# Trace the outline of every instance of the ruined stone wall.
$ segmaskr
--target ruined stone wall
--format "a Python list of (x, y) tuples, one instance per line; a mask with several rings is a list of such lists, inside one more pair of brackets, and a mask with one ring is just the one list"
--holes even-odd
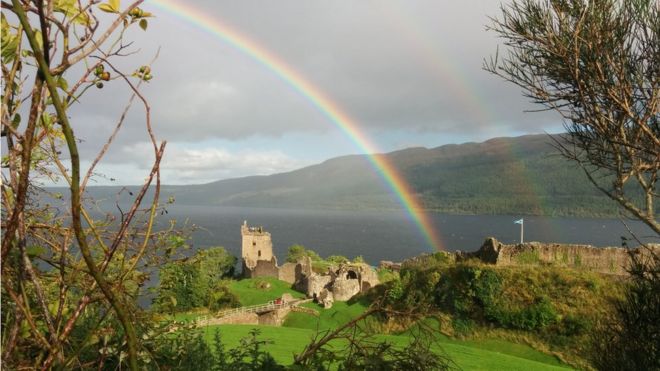
[(267, 312), (258, 316), (258, 324), (260, 325), (281, 326), (290, 310), (289, 308), (284, 308), (268, 312)]
[(627, 249), (615, 247), (596, 247), (589, 245), (563, 244), (531, 242), (523, 244), (509, 245), (502, 244), (494, 238), (488, 238), (477, 252), (464, 254), (468, 257), (477, 257), (487, 263), (503, 266), (538, 265), (549, 265), (588, 270), (606, 274), (625, 275), (630, 261)]
[(272, 247), (271, 235), (260, 227), (251, 227), (247, 225), (246, 221), (241, 227), (242, 243), (242, 258), (245, 265), (249, 268), (254, 267), (259, 260), (271, 261), (274, 257)]
[(266, 277), (270, 277), (279, 278), (279, 268), (277, 267), (277, 263), (274, 257), (270, 261), (262, 260), (256, 261), (255, 265), (251, 268), (247, 266), (245, 261), (243, 261), (243, 276), (247, 278)]
[(199, 323), (200, 325), (204, 326), (224, 324), (243, 324), (256, 325), (260, 324), (259, 317), (256, 313), (240, 313), (235, 315), (219, 318), (211, 318)]
[(360, 293), (361, 289), (360, 281), (357, 279), (348, 279), (344, 277), (338, 277), (334, 282), (332, 286), (332, 292), (334, 300), (339, 301), (346, 301), (352, 298), (356, 294)]
[(278, 279), (282, 281), (284, 281), (288, 283), (293, 284), (296, 282), (296, 273), (295, 275), (296, 267), (297, 263), (292, 263), (288, 262), (279, 267), (279, 273)]
[(286, 282), (291, 284), (295, 287), (303, 287), (303, 292), (306, 284), (307, 277), (311, 276), (312, 270), (312, 265), (311, 258), (307, 257), (303, 257), (295, 263), (288, 262), (279, 267), (279, 279)]
[(312, 274), (307, 280), (307, 288), (306, 293), (307, 297), (313, 298), (319, 295), (324, 288), (328, 287), (332, 280), (332, 277), (328, 275), (324, 275)]

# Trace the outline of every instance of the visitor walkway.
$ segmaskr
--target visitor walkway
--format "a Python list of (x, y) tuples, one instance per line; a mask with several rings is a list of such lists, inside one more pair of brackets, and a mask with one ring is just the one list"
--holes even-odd
[(202, 316), (197, 319), (197, 326), (207, 326), (216, 324), (220, 324), (230, 317), (251, 313), (261, 314), (281, 309), (290, 309), (305, 303), (311, 302), (314, 299), (300, 299), (289, 301), (275, 300), (267, 302), (267, 303), (228, 309), (221, 311), (214, 315)]

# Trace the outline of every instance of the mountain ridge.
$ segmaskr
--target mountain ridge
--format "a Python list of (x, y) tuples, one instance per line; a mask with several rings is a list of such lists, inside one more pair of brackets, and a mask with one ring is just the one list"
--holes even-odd
[[(616, 213), (615, 205), (595, 190), (576, 166), (559, 155), (551, 145), (553, 138), (546, 134), (512, 137), (497, 137), (486, 141), (444, 145), (431, 148), (413, 147), (376, 155), (385, 157), (407, 181), (425, 209), (451, 213), (484, 214), (498, 213), (513, 214), (597, 216), (610, 216)], [(367, 155), (347, 155), (328, 159), (320, 163), (287, 172), (268, 175), (226, 179), (175, 190), (177, 203), (228, 206), (349, 209), (389, 209), (400, 208), (399, 201), (370, 162)]]
[[(561, 216), (617, 216), (616, 204), (599, 193), (588, 181), (577, 166), (559, 155), (551, 143), (560, 137), (541, 134), (515, 137), (497, 137), (486, 141), (444, 145), (431, 148), (413, 147), (376, 155), (386, 157), (389, 163), (398, 170), (425, 209), (439, 212), (461, 214), (507, 214)], [(400, 202), (366, 155), (353, 154), (328, 159), (320, 163), (286, 172), (269, 175), (258, 175), (226, 179), (203, 184), (185, 185), (163, 185), (160, 192), (164, 197), (174, 196), (178, 204), (199, 205), (280, 208), (341, 209), (362, 209), (366, 210), (401, 209)], [(120, 187), (90, 187), (87, 192), (94, 198)]]

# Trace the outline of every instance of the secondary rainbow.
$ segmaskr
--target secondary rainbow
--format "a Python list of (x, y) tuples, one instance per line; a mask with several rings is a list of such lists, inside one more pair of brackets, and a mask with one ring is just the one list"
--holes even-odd
[(147, 2), (176, 17), (186, 21), (226, 42), (247, 55), (271, 71), (292, 88), (299, 93), (353, 141), (357, 147), (366, 154), (369, 160), (391, 189), (430, 245), (437, 250), (445, 250), (439, 234), (433, 226), (428, 215), (421, 206), (410, 186), (395, 167), (383, 156), (378, 154), (378, 149), (366, 136), (355, 122), (321, 91), (276, 56), (260, 45), (220, 21), (186, 4), (169, 0), (153, 0)]

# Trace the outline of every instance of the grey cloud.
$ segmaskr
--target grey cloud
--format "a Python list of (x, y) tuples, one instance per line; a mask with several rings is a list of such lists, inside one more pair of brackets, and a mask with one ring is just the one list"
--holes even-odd
[[(494, 1), (341, 1), (325, 2), (291, 1), (264, 2), (253, 1), (201, 1), (191, 5), (228, 23), (274, 53), (325, 93), (365, 128), (403, 128), (441, 132), (460, 126), (468, 132), (499, 124), (538, 131), (553, 115), (523, 115), (522, 110), (531, 108), (516, 88), (505, 84), (481, 70), (482, 59), (495, 52), (496, 40), (484, 30), (488, 15), (497, 15), (498, 7)], [(123, 62), (127, 67), (148, 61), (161, 45), (161, 54), (154, 67), (155, 80), (143, 88), (153, 107), (155, 125), (162, 136), (180, 141), (216, 138), (240, 139), (256, 135), (276, 136), (291, 132), (322, 132), (332, 128), (313, 106), (274, 74), (231, 46), (167, 14), (159, 14), (151, 22), (149, 32), (134, 31), (130, 35), (142, 49), (141, 54)], [(102, 93), (88, 98), (87, 115), (93, 110), (95, 115), (116, 122), (117, 109), (128, 97), (127, 89), (115, 87), (119, 81), (108, 84)], [(138, 124), (128, 124), (126, 141), (136, 140), (143, 127)], [(107, 104), (107, 94), (116, 97), (118, 104)], [(130, 120), (140, 120), (139, 115), (133, 115)], [(85, 132), (93, 137), (98, 132)]]
[[(372, 133), (407, 130), (481, 140), (485, 134), (492, 136), (539, 132), (557, 122), (553, 114), (523, 114), (523, 110), (531, 108), (518, 89), (481, 70), (482, 60), (495, 52), (498, 40), (484, 29), (490, 15), (498, 14), (498, 3), (490, 0), (452, 1), (423, 0), (311, 1), (197, 1), (192, 6), (226, 23), (265, 47), (324, 93), (366, 130)], [(160, 54), (153, 66), (154, 79), (140, 88), (152, 107), (152, 121), (157, 137), (175, 143), (195, 143), (217, 139), (241, 141), (256, 137), (277, 137), (292, 133), (309, 133), (322, 135), (335, 128), (309, 101), (270, 70), (221, 40), (157, 9), (148, 9), (157, 13), (146, 33), (136, 28), (127, 34), (138, 54), (116, 60), (117, 67), (128, 73), (151, 60), (160, 46)], [(117, 80), (106, 84), (104, 89), (90, 89), (79, 105), (72, 106), (71, 113), (84, 158), (93, 158), (112, 131), (132, 91)], [(203, 155), (171, 145), (163, 168), (171, 168), (171, 179), (176, 179), (180, 159), (194, 159), (200, 168), (190, 169), (192, 175), (207, 179), (249, 174), (252, 163), (238, 161), (235, 154), (222, 155), (222, 150), (203, 149)], [(139, 150), (147, 141), (143, 106), (136, 100), (116, 141), (106, 157), (109, 168), (121, 164), (132, 164), (136, 170), (149, 166), (147, 152)], [(304, 162), (265, 149), (249, 155), (263, 165), (257, 172), (264, 173), (288, 170)]]

